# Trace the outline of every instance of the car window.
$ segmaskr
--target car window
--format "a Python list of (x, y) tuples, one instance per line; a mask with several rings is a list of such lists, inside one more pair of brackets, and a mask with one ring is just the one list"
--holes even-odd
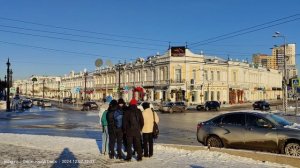
[(270, 125), (272, 124), (265, 119), (261, 117), (253, 115), (247, 115), (246, 118), (247, 126), (260, 127), (265, 127), (266, 125)]
[(230, 115), (225, 115), (222, 120), (222, 124), (231, 125), (235, 125), (244, 126), (245, 124), (245, 115), (243, 114), (228, 114)]
[(220, 116), (216, 118), (211, 121), (215, 124), (220, 124), (222, 119), (222, 117)]
[(272, 122), (276, 123), (277, 125), (284, 126), (291, 125), (293, 124), (283, 118), (279, 116), (272, 114), (270, 114), (265, 117), (270, 120)]

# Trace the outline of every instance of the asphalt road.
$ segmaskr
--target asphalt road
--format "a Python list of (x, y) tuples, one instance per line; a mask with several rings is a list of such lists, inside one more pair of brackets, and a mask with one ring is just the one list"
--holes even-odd
[[(98, 111), (88, 111), (90, 112), (75, 111), (68, 109), (54, 108), (56, 107), (48, 108), (43, 108), (35, 106), (28, 110), (15, 112), (0, 112), (0, 133), (7, 133), (32, 134), (43, 135), (62, 136), (75, 137), (88, 138), (101, 139), (101, 133), (99, 123)], [(203, 111), (189, 110), (184, 113), (175, 113), (171, 114), (163, 113), (158, 113), (160, 118), (159, 129), (160, 127), (160, 134), (157, 142), (161, 143), (193, 145), (200, 145), (196, 139), (196, 128), (198, 122), (207, 120), (222, 113), (230, 111), (252, 109), (248, 106), (243, 106), (241, 107), (237, 107), (225, 108), (221, 111), (208, 111), (210, 112)], [(300, 123), (300, 117), (290, 116), (283, 116), (293, 122)]]

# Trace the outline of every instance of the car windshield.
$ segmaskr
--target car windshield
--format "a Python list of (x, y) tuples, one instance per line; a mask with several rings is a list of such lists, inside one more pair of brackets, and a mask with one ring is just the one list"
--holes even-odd
[(270, 120), (274, 123), (279, 124), (277, 125), (283, 126), (292, 125), (292, 123), (279, 116), (272, 114), (270, 114), (265, 117)]

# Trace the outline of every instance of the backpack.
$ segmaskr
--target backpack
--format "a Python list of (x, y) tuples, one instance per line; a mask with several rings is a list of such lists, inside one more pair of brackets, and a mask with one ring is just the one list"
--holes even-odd
[(153, 133), (153, 138), (156, 139), (158, 138), (159, 130), (157, 123), (155, 121), (154, 111), (152, 109), (154, 123), (153, 126), (153, 131), (152, 135)]
[(114, 113), (114, 117), (113, 115), (114, 119), (114, 124), (116, 128), (122, 128), (123, 122), (122, 124), (123, 118), (123, 112), (122, 111), (118, 109), (118, 111), (117, 109)]

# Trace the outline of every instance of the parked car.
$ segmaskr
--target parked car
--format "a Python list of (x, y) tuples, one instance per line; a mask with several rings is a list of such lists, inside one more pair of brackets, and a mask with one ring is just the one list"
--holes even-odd
[(83, 111), (94, 110), (98, 110), (98, 106), (96, 102), (90, 101), (86, 102), (83, 104), (82, 112)]
[(269, 113), (263, 112), (236, 112), (230, 113), (222, 114), (207, 121), (203, 122), (199, 122), (197, 126), (197, 140), (201, 143), (207, 146), (216, 147), (220, 147), (244, 149), (275, 152), (300, 157), (300, 125), (292, 123), (284, 119), (279, 116)]
[(171, 113), (176, 112), (184, 112), (186, 109), (186, 104), (185, 106), (184, 102), (168, 102), (164, 104), (163, 104), (160, 109), (161, 112), (167, 112)]
[(252, 104), (254, 111), (255, 109), (264, 110), (270, 110), (270, 104), (268, 102), (264, 101), (257, 101), (253, 103), (253, 106)]
[(22, 103), (22, 108), (31, 108), (33, 105), (32, 101), (29, 99), (26, 99), (22, 100), (22, 101), (21, 105)]
[(220, 103), (217, 101), (208, 101), (203, 105), (197, 105), (196, 108), (198, 111), (203, 110), (209, 111), (210, 110), (214, 110), (219, 111), (220, 109)]
[[(144, 111), (144, 109), (142, 105), (144, 105), (142, 104), (146, 102), (140, 101), (139, 101), (137, 105), (137, 108), (141, 110), (142, 111)], [(148, 102), (150, 106), (151, 109), (154, 110), (154, 107), (152, 103)]]
[(48, 100), (41, 100), (40, 103), (41, 106), (44, 107), (51, 107), (52, 105), (50, 101)]
[(43, 100), (38, 98), (33, 98), (32, 101), (33, 105), (40, 105), (40, 101)]

